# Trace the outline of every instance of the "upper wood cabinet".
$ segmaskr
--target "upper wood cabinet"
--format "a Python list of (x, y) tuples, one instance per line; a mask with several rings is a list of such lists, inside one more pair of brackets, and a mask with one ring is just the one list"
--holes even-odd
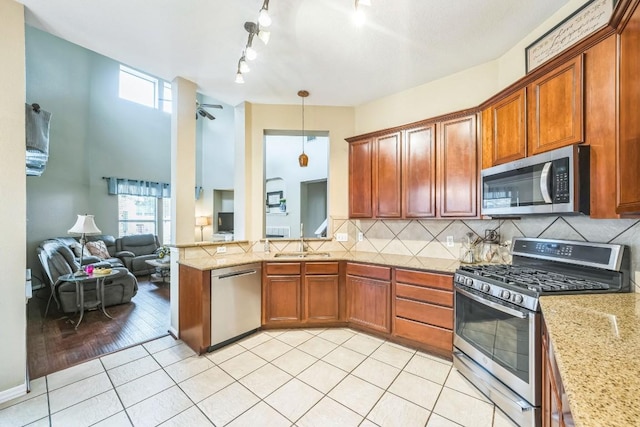
[(401, 194), (402, 174), (401, 176), (402, 135), (400, 131), (395, 133), (378, 137), (373, 140), (373, 192), (374, 216), (378, 218), (399, 218), (402, 216), (401, 209), (402, 203)]
[(438, 183), (437, 187), (439, 204), (439, 217), (476, 217), (478, 210), (478, 187), (479, 169), (476, 118), (476, 114), (439, 123), (439, 132), (437, 153), (438, 157)]
[(640, 213), (640, 121), (638, 115), (638, 106), (640, 106), (640, 48), (640, 7), (637, 7), (630, 18), (620, 35), (619, 82), (619, 137), (617, 155), (617, 197), (616, 212), (621, 214)]
[(580, 55), (537, 79), (527, 87), (528, 147), (528, 154), (532, 155), (573, 144), (583, 142), (583, 84), (582, 77), (583, 59)]
[(486, 168), (526, 157), (527, 153), (526, 134), (526, 89), (523, 88), (488, 107), (482, 113), (482, 168)]
[(402, 176), (403, 200), (402, 209), (405, 218), (416, 218), (433, 217), (436, 213), (435, 191), (436, 179), (435, 125), (428, 125), (406, 130), (404, 136), (404, 144)]
[(371, 138), (362, 140), (356, 141), (349, 143), (349, 218), (371, 218), (373, 215), (372, 198), (372, 151), (373, 146)]

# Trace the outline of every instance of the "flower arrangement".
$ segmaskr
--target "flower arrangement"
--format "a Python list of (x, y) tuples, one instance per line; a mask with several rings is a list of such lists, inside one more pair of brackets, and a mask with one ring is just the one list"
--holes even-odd
[(161, 259), (165, 257), (166, 255), (167, 257), (170, 255), (170, 251), (169, 247), (163, 245), (159, 248), (156, 251), (157, 257)]

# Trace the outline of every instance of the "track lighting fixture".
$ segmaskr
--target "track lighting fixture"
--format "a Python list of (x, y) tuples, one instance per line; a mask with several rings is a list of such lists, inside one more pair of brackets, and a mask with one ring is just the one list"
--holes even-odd
[(269, 42), (270, 34), (265, 28), (271, 25), (271, 19), (268, 13), (269, 0), (264, 0), (262, 7), (259, 12), (258, 23), (248, 21), (244, 23), (244, 29), (249, 33), (247, 43), (240, 59), (235, 79), (236, 83), (245, 83), (242, 74), (250, 71), (246, 61), (252, 61), (256, 59), (258, 53), (253, 46), (253, 40), (256, 35), (265, 45)]

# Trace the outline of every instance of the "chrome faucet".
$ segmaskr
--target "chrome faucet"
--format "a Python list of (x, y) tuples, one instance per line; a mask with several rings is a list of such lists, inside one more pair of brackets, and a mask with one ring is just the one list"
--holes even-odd
[(305, 252), (304, 236), (304, 232), (303, 223), (301, 223), (300, 226), (300, 235), (299, 248), (299, 252)]

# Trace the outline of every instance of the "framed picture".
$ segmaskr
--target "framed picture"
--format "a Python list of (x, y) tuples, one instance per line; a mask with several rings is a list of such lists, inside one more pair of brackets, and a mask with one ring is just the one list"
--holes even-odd
[(276, 207), (280, 205), (280, 201), (283, 197), (283, 191), (275, 191), (273, 192), (267, 192), (267, 206), (270, 207)]
[(526, 73), (528, 73), (557, 55), (576, 43), (586, 37), (608, 24), (612, 14), (614, 6), (617, 0), (591, 0), (585, 4), (561, 22), (531, 44), (525, 49)]

